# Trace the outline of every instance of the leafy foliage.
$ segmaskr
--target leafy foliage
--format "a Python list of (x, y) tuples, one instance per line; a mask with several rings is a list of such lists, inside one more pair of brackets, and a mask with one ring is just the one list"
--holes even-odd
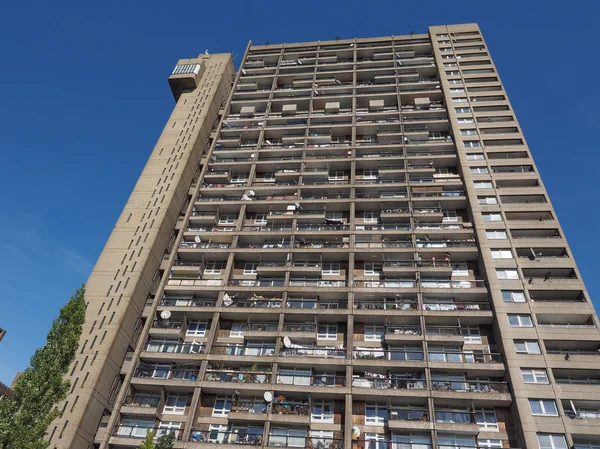
[(81, 286), (71, 297), (65, 306), (60, 310), (59, 317), (54, 320), (52, 327), (47, 336), (47, 343), (37, 350), (31, 359), (30, 364), (17, 380), (14, 389), (14, 397), (0, 400), (0, 449), (46, 449), (49, 443), (44, 437), (49, 425), (59, 414), (57, 404), (66, 398), (71, 383), (64, 377), (74, 359), (85, 318), (85, 287)]

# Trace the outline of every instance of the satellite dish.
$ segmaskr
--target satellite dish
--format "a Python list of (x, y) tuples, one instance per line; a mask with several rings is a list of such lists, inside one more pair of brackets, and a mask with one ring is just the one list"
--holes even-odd
[(290, 348), (292, 345), (290, 338), (288, 336), (284, 336), (283, 339), (283, 344), (286, 348)]
[(194, 240), (196, 243), (200, 243), (201, 241), (201, 240), (200, 236), (196, 236), (195, 235)]
[(267, 391), (265, 391), (263, 396), (264, 400), (269, 403), (273, 400), (273, 394), (271, 392)]
[(351, 430), (352, 434), (352, 439), (357, 439), (359, 438), (361, 434), (360, 430), (357, 426), (353, 426)]
[(257, 195), (256, 194), (255, 191), (251, 190), (249, 190), (248, 193), (248, 195), (253, 196)]
[(160, 315), (161, 319), (166, 320), (168, 320), (171, 316), (171, 312), (169, 310), (165, 310), (160, 313)]
[(533, 261), (536, 260), (536, 256), (537, 257), (535, 252), (532, 247), (531, 249), (530, 247), (530, 252), (532, 253), (528, 256), (529, 260)]

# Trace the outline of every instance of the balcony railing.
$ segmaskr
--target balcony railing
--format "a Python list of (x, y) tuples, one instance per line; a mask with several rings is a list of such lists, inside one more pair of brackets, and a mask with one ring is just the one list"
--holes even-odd
[(314, 347), (312, 348), (285, 348), (281, 350), (279, 355), (283, 357), (310, 357), (327, 358), (331, 357), (336, 358), (346, 358), (346, 349), (330, 348)]
[(391, 280), (368, 280), (354, 281), (354, 287), (361, 288), (414, 288), (416, 285), (416, 281), (408, 279), (404, 280)]
[(498, 353), (481, 353), (459, 352), (432, 351), (431, 349), (428, 353), (428, 358), (430, 362), (460, 363), (502, 363), (502, 356)]
[(124, 402), (124, 406), (131, 407), (153, 408), (158, 407), (161, 400), (161, 397), (157, 395), (141, 394), (137, 394), (135, 395), (126, 397)]
[(416, 300), (394, 301), (384, 301), (362, 300), (355, 300), (355, 308), (361, 310), (418, 310), (418, 303)]
[(190, 380), (194, 381), (197, 380), (198, 373), (198, 369), (186, 368), (179, 368), (169, 369), (162, 367), (145, 367), (139, 366), (134, 373), (134, 377), (143, 378), (162, 379)]
[(424, 353), (419, 350), (398, 349), (368, 348), (354, 348), (353, 353), (353, 359), (383, 360), (394, 361), (424, 361)]
[(248, 400), (241, 400), (232, 403), (230, 413), (242, 413), (263, 414), (267, 413), (267, 406), (264, 401)]
[(223, 382), (246, 383), (270, 383), (271, 376), (271, 372), (262, 372), (246, 370), (247, 371), (233, 370), (208, 370), (205, 375), (205, 381)]
[(138, 426), (128, 426), (120, 425), (115, 428), (114, 432), (114, 436), (118, 437), (133, 438), (145, 438), (148, 432), (151, 431), (157, 436), (161, 436), (167, 433), (174, 433), (176, 440), (181, 441), (183, 434), (183, 430), (167, 429), (156, 427), (148, 426), (150, 427)]
[(292, 385), (319, 386), (330, 386), (337, 387), (346, 385), (346, 378), (343, 376), (339, 376), (323, 374), (316, 374), (308, 376), (306, 375), (295, 375), (279, 374), (277, 378), (277, 384)]
[(346, 287), (347, 284), (345, 280), (332, 281), (326, 280), (298, 280), (290, 279), (289, 284), (290, 287)]
[(438, 302), (433, 303), (423, 303), (423, 310), (430, 311), (486, 311), (491, 310), (490, 304), (486, 302), (444, 302), (442, 303)]
[(183, 298), (176, 298), (171, 297), (167, 298), (163, 298), (160, 303), (161, 306), (180, 307), (212, 307), (216, 306), (216, 299), (210, 299), (194, 298), (196, 299), (181, 297)]
[(203, 443), (230, 444), (241, 445), (262, 446), (263, 434), (250, 434), (243, 432), (235, 431), (237, 432), (214, 430), (208, 431), (192, 430), (190, 437), (190, 442)]
[(344, 443), (344, 439), (313, 437), (308, 437), (276, 435), (270, 435), (267, 444), (268, 447), (291, 447), (309, 449), (343, 449)]
[(412, 409), (403, 407), (397, 407), (391, 406), (388, 412), (389, 420), (414, 421), (429, 421), (429, 414), (427, 410)]
[(415, 390), (423, 390), (427, 388), (427, 384), (425, 379), (417, 378), (413, 379), (409, 378), (389, 377), (382, 375), (378, 377), (363, 377), (353, 376), (352, 386), (356, 388), (390, 389)]
[(455, 380), (437, 379), (431, 379), (432, 390), (436, 391), (457, 392), (489, 393), (508, 393), (509, 391), (508, 385), (506, 382), (484, 381)]
[(157, 353), (191, 354), (201, 354), (204, 352), (205, 344), (203, 343), (182, 343), (178, 344), (165, 342), (149, 342), (144, 346), (144, 351), (148, 352)]
[(445, 423), (468, 424), (472, 424), (476, 423), (475, 417), (474, 413), (469, 411), (455, 410), (450, 410), (446, 411), (442, 410), (435, 410), (435, 421), (439, 423)]
[(420, 280), (421, 288), (437, 288), (439, 289), (443, 288), (460, 289), (481, 288), (485, 287), (485, 280), (463, 280), (459, 281), (449, 280)]
[(283, 330), (287, 332), (307, 332), (314, 333), (317, 329), (317, 325), (313, 323), (284, 323)]

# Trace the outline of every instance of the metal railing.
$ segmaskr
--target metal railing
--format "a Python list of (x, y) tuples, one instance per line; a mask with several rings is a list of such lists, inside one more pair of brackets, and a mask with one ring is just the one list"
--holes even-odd
[(344, 438), (331, 438), (290, 436), (284, 435), (270, 435), (267, 444), (268, 447), (292, 447), (308, 449), (343, 449), (344, 443)]
[(157, 342), (153, 342), (151, 341), (146, 344), (144, 348), (144, 352), (161, 353), (186, 354), (200, 354), (204, 353), (205, 343), (171, 343), (159, 341)]
[(123, 406), (134, 407), (138, 407), (149, 408), (158, 407), (161, 400), (160, 395), (140, 394), (130, 396), (126, 396)]
[(429, 414), (427, 410), (413, 409), (403, 407), (399, 407), (391, 406), (388, 411), (389, 420), (416, 421), (429, 421)]
[(509, 393), (509, 388), (507, 382), (485, 381), (475, 380), (477, 381), (461, 380), (431, 379), (432, 390), (438, 391), (457, 392), (491, 393)]
[(388, 301), (390, 302), (383, 301), (361, 300), (355, 300), (355, 308), (361, 310), (418, 310), (418, 303), (416, 300), (396, 301)]
[(203, 299), (199, 298), (195, 299), (185, 298), (170, 298), (163, 298), (160, 303), (161, 306), (182, 307), (212, 307), (216, 306), (216, 299)]
[(346, 358), (346, 349), (329, 348), (313, 347), (311, 348), (285, 348), (281, 350), (279, 355), (283, 357), (311, 357), (326, 358), (330, 357), (339, 358)]
[(189, 380), (193, 381), (197, 380), (198, 373), (198, 369), (182, 368), (168, 369), (161, 367), (138, 367), (134, 373), (134, 377), (141, 378), (168, 379)]
[(317, 329), (317, 325), (314, 323), (284, 323), (283, 330), (287, 332), (309, 332), (314, 333)]
[(207, 370), (204, 379), (206, 381), (223, 382), (246, 383), (270, 383), (272, 374), (269, 372), (252, 371), (246, 370), (247, 371), (233, 370)]
[(354, 287), (361, 288), (414, 288), (416, 285), (416, 281), (408, 279), (404, 280), (391, 280), (368, 280), (354, 281)]
[(385, 328), (385, 334), (390, 335), (421, 335), (421, 329), (419, 326), (409, 325), (387, 325)]
[(466, 410), (465, 411), (459, 410), (436, 410), (434, 416), (435, 414), (435, 421), (441, 423), (473, 424), (476, 422), (474, 413)]
[(152, 328), (165, 329), (169, 329), (178, 330), (182, 328), (184, 324), (184, 321), (180, 321), (162, 320), (157, 319), (152, 322)]
[(428, 358), (430, 362), (459, 363), (502, 363), (502, 356), (498, 353), (488, 353), (454, 352), (436, 351), (428, 350)]
[(425, 379), (398, 378), (399, 377), (387, 377), (382, 375), (378, 377), (365, 377), (353, 376), (352, 385), (355, 388), (391, 389), (414, 390), (423, 390), (427, 389), (427, 384)]
[(346, 309), (349, 304), (345, 301), (328, 301), (322, 300), (318, 301), (314, 299), (305, 299), (289, 298), (286, 302), (286, 307), (294, 309)]
[(268, 407), (265, 401), (251, 400), (241, 400), (232, 402), (230, 413), (244, 413), (259, 414), (263, 414), (267, 413)]
[(421, 288), (444, 288), (459, 289), (482, 288), (486, 285), (484, 280), (463, 280), (459, 281), (449, 280), (421, 280), (420, 282)]
[(277, 384), (292, 385), (319, 386), (346, 386), (346, 380), (345, 376), (326, 375), (326, 374), (321, 375), (317, 374), (306, 376), (308, 375), (289, 375), (280, 373), (277, 377)]
[(192, 430), (190, 437), (190, 442), (205, 443), (228, 444), (246, 445), (257, 446), (262, 446), (263, 434), (249, 434), (237, 431), (236, 432), (215, 430), (206, 431), (196, 430)]
[(395, 361), (424, 361), (424, 354), (422, 350), (394, 349), (372, 348), (361, 348), (359, 349), (355, 348), (352, 355), (354, 359), (382, 360)]
[(433, 303), (429, 303), (423, 302), (423, 310), (430, 311), (486, 311), (491, 310), (490, 304), (486, 302), (447, 302), (441, 303), (437, 302)]
[(326, 280), (298, 280), (290, 279), (289, 284), (290, 287), (346, 287), (347, 284), (345, 280), (332, 281)]

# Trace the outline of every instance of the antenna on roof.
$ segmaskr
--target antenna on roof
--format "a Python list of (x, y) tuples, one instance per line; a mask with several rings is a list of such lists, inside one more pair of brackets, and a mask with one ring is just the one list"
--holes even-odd
[(207, 48), (204, 53), (205, 55), (209, 55), (209, 52)]

